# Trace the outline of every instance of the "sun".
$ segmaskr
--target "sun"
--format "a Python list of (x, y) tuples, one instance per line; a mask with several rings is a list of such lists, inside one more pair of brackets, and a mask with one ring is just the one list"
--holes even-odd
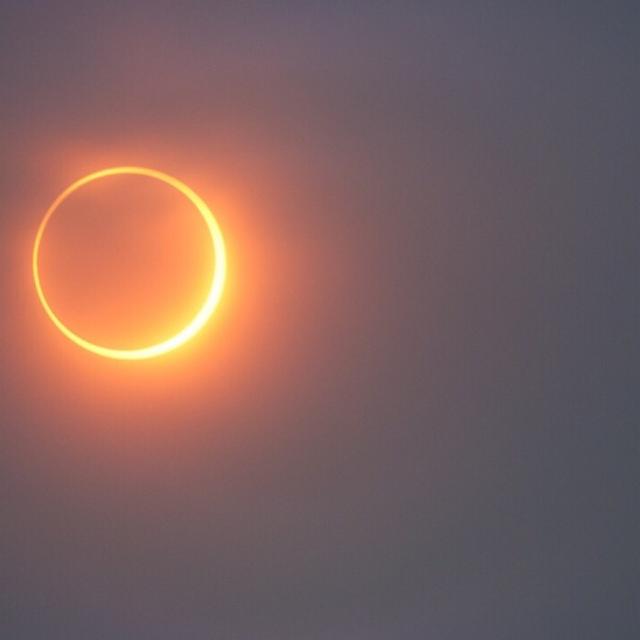
[[(99, 356), (121, 360), (141, 360), (160, 356), (179, 347), (192, 338), (202, 329), (212, 315), (222, 296), (226, 274), (226, 255), (224, 239), (220, 227), (204, 200), (183, 182), (165, 173), (147, 168), (131, 166), (120, 166), (97, 171), (81, 178), (65, 189), (55, 200), (44, 215), (37, 231), (33, 248), (32, 261), (33, 278), (38, 298), (47, 315), (63, 335), (80, 347)], [(43, 290), (39, 270), (39, 254), (42, 241), (48, 222), (62, 203), (72, 194), (87, 184), (103, 178), (117, 175), (146, 176), (164, 182), (188, 198), (203, 218), (210, 236), (214, 254), (214, 267), (209, 291), (203, 304), (187, 325), (177, 333), (160, 342), (131, 349), (116, 349), (94, 343), (77, 334), (61, 321), (50, 306)]]

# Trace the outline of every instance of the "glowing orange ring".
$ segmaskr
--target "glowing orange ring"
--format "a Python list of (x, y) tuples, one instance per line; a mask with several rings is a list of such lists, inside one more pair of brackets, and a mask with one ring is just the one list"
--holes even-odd
[[(180, 346), (197, 334), (211, 317), (222, 295), (226, 273), (226, 256), (224, 240), (219, 225), (207, 205), (197, 194), (181, 181), (167, 174), (147, 168), (126, 166), (106, 169), (92, 173), (76, 181), (60, 194), (47, 211), (37, 231), (32, 256), (32, 266), (34, 282), (38, 297), (45, 311), (53, 323), (66, 337), (79, 346), (98, 355), (109, 358), (124, 360), (137, 360), (160, 356)], [(40, 246), (46, 226), (51, 217), (64, 200), (84, 185), (99, 179), (116, 175), (141, 175), (157, 179), (171, 186), (187, 197), (200, 213), (210, 234), (214, 253), (214, 270), (210, 289), (205, 302), (187, 326), (171, 337), (159, 343), (140, 348), (130, 349), (114, 349), (95, 344), (79, 336), (66, 326), (56, 315), (48, 303), (44, 294), (40, 278), (38, 265)]]

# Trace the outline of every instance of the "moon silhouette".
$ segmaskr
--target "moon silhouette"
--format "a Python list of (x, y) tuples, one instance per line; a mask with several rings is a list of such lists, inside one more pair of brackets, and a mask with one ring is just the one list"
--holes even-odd
[[(60, 332), (81, 348), (103, 357), (122, 360), (140, 360), (160, 356), (179, 347), (192, 338), (202, 329), (212, 315), (219, 302), (223, 292), (226, 274), (226, 255), (224, 239), (220, 227), (204, 200), (183, 182), (163, 172), (143, 167), (123, 166), (105, 169), (89, 174), (73, 183), (60, 194), (46, 212), (38, 228), (33, 248), (32, 261), (33, 278), (38, 298), (47, 315)], [(134, 175), (150, 177), (165, 183), (172, 187), (188, 198), (202, 217), (209, 232), (214, 254), (214, 267), (209, 290), (204, 302), (192, 319), (177, 333), (160, 342), (132, 349), (116, 349), (94, 343), (77, 334), (60, 320), (49, 304), (43, 290), (39, 270), (39, 255), (41, 243), (48, 223), (58, 208), (70, 195), (91, 182), (114, 175)]]

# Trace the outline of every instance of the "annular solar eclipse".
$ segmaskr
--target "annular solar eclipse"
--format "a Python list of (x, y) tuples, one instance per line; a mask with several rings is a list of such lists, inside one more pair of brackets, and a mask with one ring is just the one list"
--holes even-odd
[[(205, 201), (187, 185), (173, 176), (153, 169), (131, 166), (120, 166), (97, 171), (79, 179), (66, 188), (54, 201), (45, 214), (38, 228), (33, 248), (32, 261), (33, 278), (38, 298), (48, 317), (61, 333), (78, 346), (97, 355), (109, 358), (123, 360), (140, 360), (160, 356), (179, 347), (192, 338), (203, 328), (214, 312), (223, 293), (226, 271), (226, 258), (224, 238), (218, 223)], [(63, 202), (74, 193), (90, 183), (111, 176), (118, 175), (145, 176), (163, 182), (178, 191), (190, 201), (205, 222), (211, 240), (214, 257), (214, 266), (209, 289), (204, 302), (189, 322), (179, 331), (154, 344), (147, 344), (135, 348), (121, 349), (95, 343), (81, 336), (63, 322), (54, 311), (48, 300), (42, 284), (39, 259), (41, 245), (49, 222)]]

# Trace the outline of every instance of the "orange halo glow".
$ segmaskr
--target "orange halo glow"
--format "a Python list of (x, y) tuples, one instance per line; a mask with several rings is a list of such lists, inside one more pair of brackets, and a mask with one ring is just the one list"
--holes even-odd
[[(139, 360), (159, 356), (177, 348), (196, 335), (211, 317), (222, 295), (226, 272), (226, 258), (224, 241), (219, 225), (205, 202), (197, 194), (181, 181), (162, 172), (146, 168), (125, 166), (110, 168), (92, 173), (76, 181), (60, 194), (47, 211), (37, 231), (33, 250), (32, 261), (33, 276), (37, 295), (45, 311), (53, 323), (66, 337), (79, 346), (98, 355), (109, 358), (124, 360)], [(59, 206), (72, 194), (86, 184), (102, 178), (116, 175), (138, 175), (150, 177), (161, 181), (171, 186), (188, 198), (203, 218), (211, 237), (214, 253), (214, 270), (209, 292), (202, 306), (190, 322), (181, 331), (161, 342), (139, 348), (129, 349), (115, 349), (95, 344), (76, 334), (58, 318), (47, 301), (42, 286), (39, 273), (39, 254), (41, 242), (48, 222)]]

